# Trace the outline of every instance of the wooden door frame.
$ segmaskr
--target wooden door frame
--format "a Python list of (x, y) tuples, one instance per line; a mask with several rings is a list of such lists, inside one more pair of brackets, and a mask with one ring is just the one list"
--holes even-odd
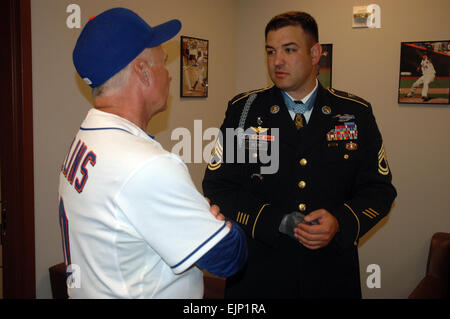
[(3, 298), (36, 298), (34, 207), (34, 175), (32, 78), (31, 25), (31, 9), (30, 0), (1, 0), (0, 5), (0, 31), (2, 35), (2, 47), (0, 54), (0, 75), (1, 79), (0, 94), (0, 134), (1, 176), (2, 208), (6, 210), (6, 231), (2, 234), (3, 244)]

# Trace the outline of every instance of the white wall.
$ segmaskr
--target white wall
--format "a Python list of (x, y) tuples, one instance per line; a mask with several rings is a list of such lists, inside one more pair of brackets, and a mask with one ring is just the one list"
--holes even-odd
[[(295, 0), (198, 0), (194, 2), (180, 0), (148, 1), (132, 0), (122, 1), (100, 0), (32, 0), (33, 97), (34, 101), (36, 274), (38, 298), (51, 298), (48, 267), (63, 260), (57, 214), (57, 193), (59, 168), (71, 141), (90, 105), (89, 90), (76, 75), (72, 63), (71, 54), (80, 29), (67, 29), (65, 22), (67, 17), (66, 8), (71, 3), (80, 4), (82, 11), (82, 25), (91, 16), (111, 7), (124, 6), (137, 11), (153, 26), (172, 18), (179, 18), (183, 23), (181, 34), (210, 40), (209, 98), (205, 99), (179, 99), (179, 35), (163, 46), (169, 54), (169, 71), (173, 75), (168, 111), (155, 117), (147, 128), (169, 150), (176, 142), (169, 140), (173, 128), (185, 127), (193, 131), (193, 120), (203, 119), (203, 129), (221, 124), (228, 99), (238, 92), (268, 86), (268, 80), (264, 58), (264, 27), (272, 16), (286, 10), (306, 10), (318, 20), (321, 42), (333, 44), (333, 86), (359, 95), (372, 102), (379, 126), (383, 134), (395, 185), (399, 194), (391, 214), (381, 225), (362, 240), (360, 251), (363, 280), (367, 275), (364, 271), (368, 264), (380, 264), (382, 273), (382, 288), (369, 290), (363, 284), (363, 293), (366, 298), (405, 298), (424, 274), (429, 241), (433, 233), (439, 231), (450, 232), (450, 171), (447, 167), (450, 160), (450, 141), (448, 133), (449, 106), (398, 105), (396, 101), (401, 41), (441, 40), (449, 39), (450, 22), (448, 16), (450, 5), (449, 0), (378, 0), (382, 13), (382, 30), (355, 30), (351, 28), (352, 5), (370, 4), (359, 0), (319, 0), (315, 1)], [(200, 186), (206, 164), (188, 164), (195, 185)]]
[[(448, 135), (450, 112), (449, 106), (401, 105), (397, 104), (397, 96), (401, 41), (450, 40), (450, 20), (448, 16), (450, 1), (446, 0), (417, 1), (413, 0), (381, 0), (364, 2), (360, 0), (320, 0), (316, 1), (296, 0), (241, 0), (239, 4), (237, 86), (238, 92), (266, 86), (270, 83), (266, 73), (264, 45), (264, 27), (273, 15), (290, 10), (300, 10), (308, 12), (315, 17), (319, 25), (320, 41), (324, 43), (333, 43), (333, 87), (356, 94), (371, 102), (383, 137), (393, 175), (393, 182), (398, 191), (398, 197), (389, 217), (362, 239), (360, 246), (360, 258), (364, 298), (406, 298), (424, 275), (430, 239), (434, 231), (450, 232), (450, 172), (448, 168), (450, 161), (450, 139)], [(381, 7), (381, 29), (352, 29), (352, 6), (376, 3)], [(381, 289), (368, 289), (365, 284), (366, 268), (368, 264), (378, 264), (381, 268)]]
[[(235, 86), (237, 4), (235, 0), (220, 1), (198, 0), (194, 3), (182, 0), (147, 1), (135, 0), (122, 1), (100, 0), (32, 0), (33, 99), (34, 104), (35, 197), (36, 265), (37, 298), (51, 298), (48, 267), (63, 261), (62, 249), (58, 221), (58, 181), (59, 169), (72, 140), (85, 114), (91, 106), (90, 89), (77, 77), (72, 61), (72, 51), (81, 29), (68, 29), (66, 25), (66, 9), (69, 4), (76, 3), (81, 7), (82, 27), (92, 17), (107, 9), (119, 6), (127, 7), (137, 12), (151, 25), (156, 25), (177, 17), (182, 21), (183, 27), (178, 36), (163, 45), (169, 56), (168, 68), (172, 78), (168, 111), (158, 115), (149, 124), (148, 131), (156, 136), (157, 140), (169, 150), (177, 142), (170, 139), (172, 130), (178, 127), (186, 127), (192, 131), (194, 120), (202, 119), (204, 128), (218, 126), (224, 115), (227, 99), (235, 93)], [(209, 40), (210, 59), (209, 66), (209, 97), (205, 99), (199, 98), (183, 99), (179, 98), (180, 64), (180, 34)], [(188, 165), (196, 186), (200, 187), (206, 163)]]

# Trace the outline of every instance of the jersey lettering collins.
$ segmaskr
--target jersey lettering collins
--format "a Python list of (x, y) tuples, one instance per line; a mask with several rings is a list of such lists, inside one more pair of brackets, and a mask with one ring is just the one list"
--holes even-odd
[(134, 124), (121, 117), (91, 108), (74, 140), (61, 168), (59, 193), (60, 197), (60, 220), (66, 265), (77, 265), (79, 285), (68, 289), (70, 298), (203, 298), (203, 273), (196, 267), (190, 267), (230, 231), (223, 221), (218, 221), (209, 211), (209, 204), (196, 189), (185, 165), (179, 157), (164, 150), (161, 145)]

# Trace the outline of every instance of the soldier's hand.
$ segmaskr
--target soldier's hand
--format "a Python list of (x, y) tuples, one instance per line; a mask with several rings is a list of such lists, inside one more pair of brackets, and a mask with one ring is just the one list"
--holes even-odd
[[(218, 220), (222, 221), (225, 220), (225, 216), (221, 213), (220, 214), (220, 210), (219, 206), (218, 206), (214, 204), (210, 206), (210, 211), (213, 216)], [(231, 222), (227, 221), (226, 223), (228, 228), (232, 229), (231, 228), (232, 225)], [(207, 197), (206, 199), (210, 204), (210, 200)]]
[(337, 220), (331, 213), (324, 209), (321, 209), (314, 211), (307, 215), (304, 220), (307, 222), (310, 222), (314, 220), (318, 220), (319, 225), (307, 225), (300, 222), (294, 230), (295, 236), (300, 242), (302, 244), (306, 247), (313, 250), (319, 249), (327, 246), (334, 237), (339, 228), (339, 225)]

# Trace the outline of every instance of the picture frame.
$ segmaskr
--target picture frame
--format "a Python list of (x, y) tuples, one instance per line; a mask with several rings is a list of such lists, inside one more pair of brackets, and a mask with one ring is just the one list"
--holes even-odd
[(450, 104), (450, 40), (445, 41), (431, 41), (401, 42), (400, 64), (398, 98), (398, 104)]
[(333, 44), (321, 44), (322, 48), (322, 55), (319, 61), (319, 69), (317, 78), (324, 88), (331, 88), (332, 86), (332, 62)]
[(186, 36), (181, 36), (180, 73), (180, 97), (200, 97), (204, 98), (208, 96), (208, 76), (209, 66), (208, 62), (209, 58), (209, 40), (202, 39)]

